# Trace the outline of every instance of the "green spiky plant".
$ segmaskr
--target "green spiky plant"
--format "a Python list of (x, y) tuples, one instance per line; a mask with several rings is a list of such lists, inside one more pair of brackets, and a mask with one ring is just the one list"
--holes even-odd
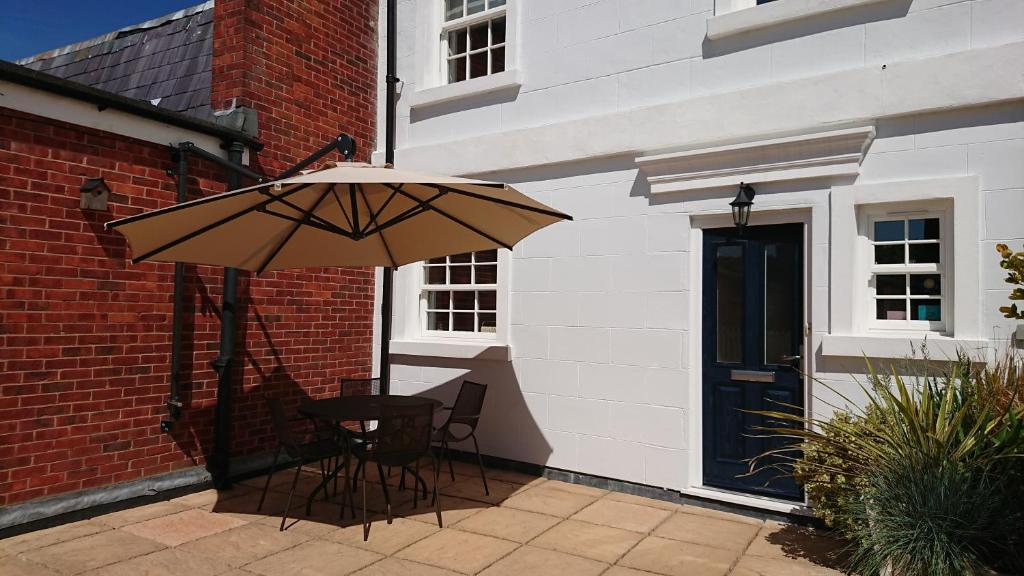
[[(981, 574), (994, 567), (1015, 572), (1023, 568), (1020, 526), (1024, 525), (1022, 454), (1024, 450), (1024, 361), (1012, 351), (993, 366), (978, 366), (965, 357), (949, 364), (943, 375), (908, 379), (894, 370), (891, 374), (879, 373), (868, 363), (868, 385), (861, 385), (868, 399), (866, 407), (828, 420), (798, 416), (784, 410), (759, 412), (782, 425), (761, 430), (764, 434), (795, 439), (796, 444), (766, 453), (752, 461), (751, 470), (756, 472), (782, 457), (791, 460), (798, 480), (802, 479), (813, 505), (827, 499), (828, 520), (853, 543), (852, 570), (867, 575), (888, 572), (897, 576)], [(833, 389), (850, 406), (857, 405)]]
[[(1014, 252), (1005, 244), (997, 244), (996, 249), (1001, 256), (1000, 267), (1007, 271), (1007, 276), (1003, 281), (1014, 286), (1008, 299), (1017, 301), (1024, 300), (1024, 251)], [(999, 308), (1006, 318), (1024, 320), (1024, 310), (1018, 310), (1015, 302)]]

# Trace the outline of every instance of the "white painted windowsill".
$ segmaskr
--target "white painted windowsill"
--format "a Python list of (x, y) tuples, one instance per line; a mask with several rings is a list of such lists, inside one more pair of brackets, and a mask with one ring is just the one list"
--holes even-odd
[(443, 340), (393, 340), (390, 344), (390, 354), (395, 355), (428, 356), (445, 358), (507, 361), (511, 361), (511, 349), (508, 345), (496, 343), (451, 339)]
[(712, 40), (776, 25), (800, 19), (808, 18), (836, 11), (883, 1), (885, 0), (778, 0), (769, 3), (729, 12), (714, 16), (707, 20), (707, 37)]
[(914, 357), (914, 350), (919, 350), (926, 341), (931, 359), (940, 361), (956, 359), (958, 350), (962, 350), (979, 359), (987, 358), (990, 352), (988, 340), (964, 339), (938, 335), (905, 334), (838, 335), (827, 334), (822, 337), (821, 352), (823, 356), (840, 356), (896, 359)]
[(409, 105), (411, 109), (430, 106), (453, 101), (471, 98), (476, 96), (509, 89), (518, 89), (521, 85), (521, 72), (517, 69), (511, 69), (499, 73), (463, 81), (415, 91), (409, 97)]

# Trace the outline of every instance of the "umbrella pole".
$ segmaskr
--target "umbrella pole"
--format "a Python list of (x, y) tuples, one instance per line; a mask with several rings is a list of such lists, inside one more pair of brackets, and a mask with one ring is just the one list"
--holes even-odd
[[(386, 13), (386, 63), (385, 158), (386, 164), (394, 165), (397, 84), (400, 80), (397, 76), (397, 54), (396, 50), (397, 18), (397, 0), (387, 0)], [(383, 287), (380, 353), (380, 376), (382, 393), (387, 395), (390, 391), (390, 346), (392, 322), (393, 296), (393, 267), (383, 267)]]
[(381, 312), (380, 370), (381, 394), (390, 394), (390, 344), (392, 328), (393, 293), (393, 267), (383, 267), (383, 290)]

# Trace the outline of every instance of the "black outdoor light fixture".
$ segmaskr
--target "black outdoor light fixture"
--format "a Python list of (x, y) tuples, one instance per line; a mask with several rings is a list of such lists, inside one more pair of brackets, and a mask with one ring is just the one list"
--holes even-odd
[(739, 186), (739, 191), (734, 200), (730, 202), (733, 220), (735, 226), (742, 229), (748, 224), (751, 209), (756, 192), (752, 186), (741, 182)]

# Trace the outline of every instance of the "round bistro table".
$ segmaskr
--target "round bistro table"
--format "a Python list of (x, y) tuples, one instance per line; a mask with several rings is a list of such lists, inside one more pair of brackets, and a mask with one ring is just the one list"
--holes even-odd
[[(435, 412), (443, 406), (442, 402), (432, 398), (398, 395), (352, 395), (305, 401), (298, 410), (299, 414), (308, 418), (335, 423), (340, 430), (351, 432), (341, 423), (354, 421), (363, 422), (379, 420), (382, 406), (406, 406), (430, 403)], [(319, 491), (323, 490), (327, 498), (327, 487), (332, 479), (337, 477), (343, 464), (339, 461), (337, 466), (331, 472), (310, 495), (307, 502), (307, 514), (310, 513), (311, 505)], [(424, 480), (414, 473), (417, 483), (422, 483), (425, 491), (426, 485)]]

